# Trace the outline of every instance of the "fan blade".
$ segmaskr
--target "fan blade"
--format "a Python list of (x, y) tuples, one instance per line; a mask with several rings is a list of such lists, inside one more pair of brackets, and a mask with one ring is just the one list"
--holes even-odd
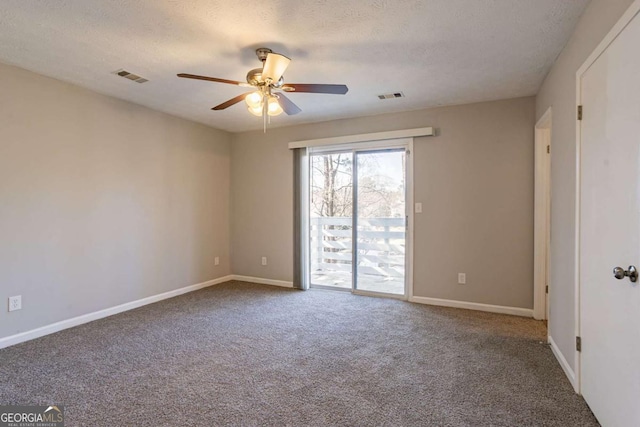
[(183, 78), (195, 79), (207, 81), (217, 82), (229, 84), (246, 87), (251, 87), (251, 85), (247, 83), (243, 82), (217, 78), (204, 76), (195, 75), (191, 74), (181, 73), (176, 76)]
[(280, 104), (282, 108), (287, 115), (293, 115), (297, 114), (301, 112), (301, 109), (287, 97), (282, 93), (278, 93), (276, 96), (278, 97), (279, 101)]
[(212, 108), (212, 110), (223, 110), (244, 100), (246, 96), (253, 92), (249, 92), (242, 94), (235, 97), (227, 101)]
[(348, 87), (345, 85), (333, 84), (303, 84), (287, 83), (280, 88), (283, 90), (289, 92), (321, 93), (330, 94), (346, 94), (348, 91)]
[(263, 81), (265, 81), (270, 78), (272, 82), (277, 82), (284, 73), (289, 64), (291, 60), (283, 55), (273, 53), (269, 53), (264, 64), (262, 72), (262, 77)]

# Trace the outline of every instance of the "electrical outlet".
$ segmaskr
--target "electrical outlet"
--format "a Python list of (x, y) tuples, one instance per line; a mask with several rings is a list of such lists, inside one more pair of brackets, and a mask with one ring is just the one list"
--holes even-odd
[(9, 297), (8, 302), (8, 310), (9, 312), (19, 310), (22, 308), (21, 298), (21, 294), (17, 296)]
[(464, 273), (458, 273), (458, 284), (466, 284), (466, 274)]
[(219, 257), (215, 257), (214, 260), (214, 265), (217, 265), (215, 266), (219, 265), (220, 262)]
[(262, 257), (261, 264), (264, 266), (268, 265), (267, 264), (267, 257)]

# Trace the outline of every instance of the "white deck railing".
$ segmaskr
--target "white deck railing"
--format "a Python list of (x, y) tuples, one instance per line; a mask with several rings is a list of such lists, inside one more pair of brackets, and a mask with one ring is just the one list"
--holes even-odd
[[(365, 275), (381, 276), (387, 278), (404, 278), (405, 262), (405, 218), (362, 218), (358, 220), (357, 249), (358, 275)], [(318, 217), (310, 219), (310, 235), (311, 273), (351, 272), (353, 259), (352, 252), (352, 218), (340, 217)]]

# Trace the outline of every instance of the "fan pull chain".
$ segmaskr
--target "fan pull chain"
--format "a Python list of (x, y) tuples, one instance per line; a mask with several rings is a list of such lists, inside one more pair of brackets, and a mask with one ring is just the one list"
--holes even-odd
[(267, 134), (266, 133), (267, 127), (267, 115), (268, 117), (267, 111), (268, 107), (267, 102), (267, 98), (265, 95), (263, 98), (263, 133)]

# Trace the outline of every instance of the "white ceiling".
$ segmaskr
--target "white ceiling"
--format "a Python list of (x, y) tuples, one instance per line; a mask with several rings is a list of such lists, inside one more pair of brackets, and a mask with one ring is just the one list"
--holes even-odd
[[(233, 132), (262, 128), (261, 119), (250, 115), (241, 103), (220, 112), (209, 108), (246, 91), (236, 86), (176, 78), (176, 74), (182, 72), (243, 81), (248, 70), (261, 66), (253, 49), (266, 46), (293, 59), (284, 77), (287, 83), (342, 83), (350, 87), (347, 95), (335, 95), (295, 93), (288, 96), (304, 110), (299, 115), (273, 117), (271, 127), (488, 100), (534, 95), (589, 0), (225, 0), (1, 0), (0, 5), (0, 62), (8, 63), (165, 112)], [(122, 68), (151, 80), (138, 85), (111, 73)], [(402, 91), (407, 97), (380, 101), (377, 94)]]

